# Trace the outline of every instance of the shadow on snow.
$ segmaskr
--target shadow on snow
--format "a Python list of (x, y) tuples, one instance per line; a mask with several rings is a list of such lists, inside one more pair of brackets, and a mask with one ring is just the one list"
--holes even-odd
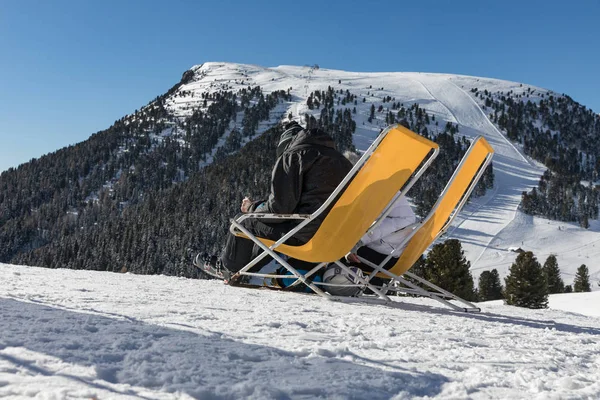
[(537, 329), (554, 329), (558, 331), (577, 334), (600, 335), (600, 327), (593, 327), (581, 326), (557, 322), (553, 320), (533, 319), (505, 315), (483, 311), (479, 313), (470, 313), (459, 311), (451, 310), (440, 304), (439, 306), (432, 306), (407, 303), (402, 301), (403, 297), (391, 297), (395, 300), (390, 303), (386, 303), (381, 300), (372, 297), (366, 302), (358, 298), (347, 298), (339, 301), (347, 303), (358, 303), (367, 306), (377, 305), (400, 309), (407, 311), (413, 311), (431, 314), (436, 314), (446, 316), (452, 316), (479, 320), (483, 322), (488, 322), (520, 326)]
[[(340, 359), (349, 355), (326, 352), (315, 353), (308, 351), (292, 352), (266, 346), (237, 342), (217, 333), (200, 334), (186, 330), (149, 324), (130, 318), (85, 313), (10, 299), (0, 299), (0, 351), (10, 347), (22, 347), (34, 352), (60, 359), (64, 362), (93, 368), (97, 376), (77, 376), (48, 370), (31, 360), (0, 352), (0, 358), (33, 374), (62, 377), (86, 385), (91, 389), (102, 389), (116, 394), (141, 396), (134, 389), (139, 387), (164, 392), (182, 392), (196, 398), (229, 399), (248, 397), (284, 399), (302, 397), (330, 397), (384, 399), (402, 392), (405, 396), (436, 396), (448, 379), (442, 375), (431, 373), (420, 373), (362, 358)], [(124, 390), (115, 384), (127, 384), (133, 387)]]

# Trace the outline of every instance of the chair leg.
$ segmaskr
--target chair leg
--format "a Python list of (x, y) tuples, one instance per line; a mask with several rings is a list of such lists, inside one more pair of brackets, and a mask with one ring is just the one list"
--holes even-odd
[[(319, 264), (313, 268), (304, 275), (305, 278), (308, 278), (313, 275), (320, 269), (324, 266), (328, 264), (324, 262)], [(297, 279), (297, 280), (290, 285), (285, 288), (288, 288), (293, 287), (301, 283), (301, 281)]]
[[(413, 283), (382, 268), (381, 265), (377, 265), (359, 256), (360, 261), (370, 266), (375, 269), (368, 277), (369, 280), (379, 272), (389, 276), (391, 280), (390, 284), (397, 282), (401, 283), (411, 288), (413, 290), (409, 294), (416, 294), (425, 297), (431, 298), (438, 301), (455, 310), (469, 312), (478, 312), (481, 310), (473, 304), (437, 286), (428, 281), (409, 272), (405, 272), (406, 275), (437, 291), (438, 293), (430, 292), (418, 286)], [(468, 307), (460, 307), (442, 298), (443, 296), (449, 297), (466, 305)], [(398, 292), (408, 292), (401, 289), (394, 289)]]
[[(459, 310), (469, 312), (478, 312), (482, 310), (473, 304), (457, 296), (450, 292), (445, 290), (434, 284), (414, 274), (409, 272), (405, 272), (405, 275), (437, 291), (447, 297), (449, 297), (466, 305), (467, 308), (462, 307), (458, 307)], [(440, 296), (436, 296), (436, 300), (446, 303), (452, 304), (440, 298)]]
[(243, 226), (237, 222), (233, 222), (236, 226), (239, 229), (249, 238), (260, 247), (263, 249), (263, 252), (237, 273), (243, 274), (245, 272), (268, 254), (276, 260), (279, 264), (283, 266), (307, 286), (316, 293), (321, 296), (326, 298), (330, 296), (323, 291), (307, 279), (288, 263), (284, 260), (272, 249), (268, 247), (259, 240)]

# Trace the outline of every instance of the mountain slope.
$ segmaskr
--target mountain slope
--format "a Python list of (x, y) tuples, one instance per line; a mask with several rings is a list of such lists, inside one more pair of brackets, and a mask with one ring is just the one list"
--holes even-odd
[[(505, 137), (508, 133), (529, 146), (529, 139), (510, 129), (502, 132), (511, 110), (509, 101), (545, 105), (547, 99), (567, 99), (562, 95), (529, 85), (492, 79), (444, 74), (406, 73), (362, 73), (293, 66), (265, 67), (230, 63), (206, 63), (187, 70), (178, 84), (137, 112), (118, 121), (108, 131), (98, 133), (88, 141), (0, 175), (0, 261), (85, 268), (86, 259), (106, 259), (101, 268), (118, 271), (136, 260), (150, 266), (144, 270), (184, 274), (189, 260), (188, 252), (219, 249), (228, 217), (236, 211), (240, 200), (246, 193), (258, 197), (266, 191), (269, 155), (261, 155), (262, 171), (245, 162), (254, 155), (239, 149), (258, 137), (260, 146), (268, 146), (279, 131), (270, 129), (289, 116), (308, 124), (318, 120), (333, 128), (337, 143), (346, 143), (350, 134), (357, 149), (365, 149), (384, 127), (403, 118), (420, 134), (434, 136), (448, 129), (470, 139), (483, 134), (496, 150), (494, 161), (495, 188), (469, 204), (446, 236), (460, 239), (475, 272), (494, 267), (504, 276), (515, 256), (508, 248), (517, 247), (534, 250), (540, 261), (555, 251), (567, 284), (577, 268), (595, 255), (594, 241), (599, 232), (594, 221), (586, 231), (573, 224), (523, 216), (518, 209), (522, 193), (535, 187), (546, 167), (524, 155), (524, 144), (515, 145)], [(182, 218), (177, 231), (165, 230), (160, 222), (139, 237), (133, 236), (145, 227), (140, 217), (175, 205), (197, 215)], [(129, 242), (137, 240), (152, 255), (151, 259), (135, 260), (136, 252), (112, 243), (107, 248), (89, 250), (90, 243)], [(588, 142), (588, 164), (594, 165), (596, 150), (594, 142)], [(530, 119), (526, 125), (544, 130), (547, 124), (540, 119)], [(589, 264), (592, 279), (600, 280), (600, 266)], [(227, 205), (213, 220), (212, 210), (215, 202)], [(181, 210), (170, 210), (159, 218), (173, 218)], [(575, 133), (584, 131), (586, 126), (574, 121)], [(560, 246), (542, 246), (541, 236)], [(213, 173), (211, 165), (232, 179)], [(556, 227), (555, 231), (542, 229), (544, 224)], [(558, 135), (555, 124), (548, 131)], [(489, 98), (497, 102), (492, 111)], [(577, 235), (564, 235), (564, 228)], [(163, 241), (174, 242), (161, 248)], [(574, 133), (565, 131), (564, 138)]]
[[(180, 88), (191, 93), (209, 90), (219, 84), (234, 88), (241, 84), (258, 85), (266, 91), (290, 89), (294, 100), (281, 115), (291, 114), (295, 119), (314, 112), (305, 105), (309, 94), (330, 85), (343, 92), (348, 91), (358, 96), (354, 142), (357, 148), (365, 149), (386, 124), (382, 113), (377, 113), (373, 123), (368, 122), (370, 104), (385, 105), (386, 95), (405, 105), (417, 104), (440, 123), (436, 125), (433, 121), (428, 127), (430, 132), (435, 133), (447, 122), (458, 124), (460, 134), (472, 139), (482, 134), (495, 149), (494, 163), (495, 187), (491, 193), (472, 202), (456, 221), (447, 237), (460, 238), (476, 277), (480, 271), (495, 267), (505, 276), (515, 256), (508, 248), (521, 246), (534, 251), (542, 263), (550, 253), (555, 253), (568, 284), (578, 267), (596, 254), (593, 243), (598, 233), (593, 225), (589, 231), (581, 230), (569, 223), (557, 224), (578, 232), (576, 246), (580, 248), (579, 257), (568, 256), (573, 247), (568, 236), (557, 230), (550, 242), (561, 242), (565, 247), (537, 246), (537, 226), (543, 225), (543, 219), (528, 229), (513, 229), (514, 220), (524, 218), (518, 209), (522, 193), (536, 187), (546, 167), (525, 155), (520, 147), (512, 143), (490, 120), (472, 92), (472, 88), (493, 93), (510, 93), (513, 98), (525, 97), (534, 103), (557, 94), (551, 91), (520, 83), (483, 78), (441, 74), (411, 73), (357, 73), (309, 67), (282, 66), (268, 69), (262, 67), (224, 63), (207, 63), (190, 69), (200, 78)], [(187, 100), (173, 101), (170, 109), (177, 115), (184, 113), (181, 104), (191, 107), (197, 105), (188, 95)], [(593, 279), (600, 280), (600, 267), (589, 265)], [(509, 238), (497, 239), (508, 231)], [(529, 218), (532, 224), (539, 218)], [(588, 248), (586, 241), (592, 242)]]
[[(168, 277), (0, 265), (0, 398), (45, 398), (178, 399), (201, 398), (301, 399), (314, 398), (425, 399), (560, 398), (565, 399), (598, 398), (600, 394), (600, 316), (592, 317), (565, 311), (520, 309), (493, 302), (481, 304), (482, 314), (467, 314), (450, 311), (427, 299), (400, 298), (394, 305), (328, 302), (316, 296), (228, 287), (219, 282)], [(600, 301), (600, 292), (551, 296), (550, 306), (572, 305), (578, 296), (589, 304)]]

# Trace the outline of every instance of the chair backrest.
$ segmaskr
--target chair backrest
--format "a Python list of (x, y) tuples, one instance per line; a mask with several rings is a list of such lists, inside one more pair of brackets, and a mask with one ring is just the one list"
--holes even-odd
[(494, 150), (483, 137), (479, 137), (472, 144), (459, 165), (436, 203), (429, 214), (408, 242), (406, 247), (400, 255), (397, 262), (390, 270), (393, 274), (401, 275), (409, 269), (427, 249), (447, 228), (452, 220), (458, 213), (466, 201), (492, 157)]
[[(377, 219), (428, 156), (433, 157), (437, 156), (437, 144), (414, 133), (402, 126), (395, 125), (380, 135), (385, 135), (378, 145), (376, 142), (358, 162), (363, 164), (354, 170), (357, 174), (350, 180), (333, 205), (312, 239), (304, 245), (300, 246), (279, 245), (277, 251), (298, 259), (311, 262), (332, 262), (338, 260), (350, 251), (368, 229)], [(274, 242), (261, 239), (268, 246)], [(421, 175), (417, 172), (416, 178)]]

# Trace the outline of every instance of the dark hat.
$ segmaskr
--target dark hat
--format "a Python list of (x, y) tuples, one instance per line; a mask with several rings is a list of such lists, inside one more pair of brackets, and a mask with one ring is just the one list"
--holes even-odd
[(292, 121), (285, 124), (284, 127), (285, 130), (280, 137), (276, 152), (277, 158), (279, 158), (287, 148), (295, 136), (299, 132), (304, 129), (296, 121)]

